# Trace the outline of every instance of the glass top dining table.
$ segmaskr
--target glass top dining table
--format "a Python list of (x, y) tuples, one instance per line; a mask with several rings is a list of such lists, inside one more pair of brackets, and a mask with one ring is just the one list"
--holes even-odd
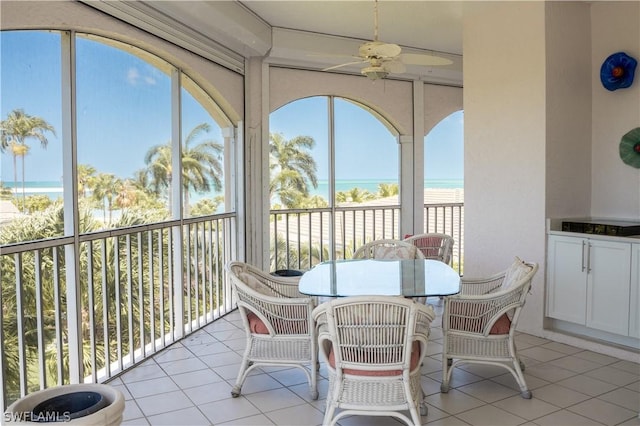
[(366, 259), (351, 259), (349, 260), (331, 260), (318, 264), (303, 274), (299, 282), (299, 291), (305, 295), (335, 297), (370, 295), (393, 295), (409, 297), (424, 297), (453, 295), (460, 292), (460, 276), (455, 270), (445, 263), (435, 260), (416, 259), (406, 260)]

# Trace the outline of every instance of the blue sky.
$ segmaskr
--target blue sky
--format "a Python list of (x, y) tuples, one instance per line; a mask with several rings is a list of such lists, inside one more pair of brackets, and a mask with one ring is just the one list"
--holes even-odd
[[(170, 79), (166, 74), (134, 56), (98, 42), (78, 38), (77, 82), (78, 156), (80, 164), (91, 164), (100, 172), (113, 173), (120, 177), (131, 177), (134, 172), (144, 166), (144, 155), (151, 146), (168, 142), (170, 135)], [(49, 141), (47, 149), (42, 149), (37, 141), (28, 141), (31, 149), (26, 159), (25, 177), (27, 181), (61, 181), (62, 165), (61, 139), (60, 36), (54, 32), (0, 32), (1, 60), (0, 113), (3, 121), (11, 110), (21, 107), (28, 114), (43, 118), (56, 128), (57, 135), (47, 134)], [(397, 145), (387, 130), (366, 111), (344, 101), (338, 101), (336, 125), (336, 172), (339, 178), (368, 178), (397, 179), (397, 163), (390, 164), (389, 158), (397, 158)], [(295, 108), (284, 107), (272, 114), (272, 131), (282, 131), (287, 138), (299, 135), (311, 135), (318, 145), (313, 153), (318, 165), (318, 179), (327, 178), (327, 104), (319, 97), (296, 101)], [(463, 178), (462, 151), (462, 113), (458, 112), (442, 121), (425, 139), (425, 178), (458, 179)], [(207, 138), (222, 142), (219, 129), (205, 110), (183, 91), (183, 129), (185, 134), (198, 123), (207, 122), (215, 126)], [(13, 181), (12, 155), (3, 152), (0, 161), (0, 180)]]

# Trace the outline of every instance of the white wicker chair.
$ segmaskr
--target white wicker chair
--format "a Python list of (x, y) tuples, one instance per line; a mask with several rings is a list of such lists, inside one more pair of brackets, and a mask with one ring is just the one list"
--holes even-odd
[(245, 263), (239, 262), (230, 262), (226, 267), (236, 294), (236, 300), (246, 333), (247, 341), (245, 350), (236, 383), (231, 392), (233, 397), (239, 397), (243, 382), (252, 369), (263, 366), (291, 366), (301, 368), (307, 376), (312, 399), (318, 399), (317, 380), (318, 350), (315, 324), (312, 317), (312, 311), (315, 306), (312, 298), (298, 292), (299, 277), (285, 277), (273, 276)]
[(534, 263), (526, 263), (517, 258), (510, 268), (503, 272), (484, 279), (463, 279), (460, 294), (445, 297), (442, 328), (443, 332), (443, 378), (441, 389), (443, 393), (448, 392), (453, 368), (460, 363), (481, 363), (501, 366), (507, 369), (514, 377), (518, 384), (523, 398), (527, 399), (531, 398), (531, 393), (527, 386), (523, 373), (524, 364), (519, 360), (514, 340), (515, 328), (538, 265)]
[[(422, 361), (425, 355), (430, 326), (436, 315), (431, 307), (404, 298), (393, 296), (356, 296), (336, 299), (319, 306), (312, 312), (317, 325), (320, 350), (327, 362), (329, 382), (323, 425), (333, 425), (342, 417), (352, 415), (394, 416), (410, 424), (421, 424), (419, 410), (426, 414), (420, 382)], [(409, 410), (410, 418), (401, 411)]]
[(440, 233), (425, 233), (411, 236), (404, 239), (403, 241), (415, 245), (422, 253), (426, 259), (430, 259), (439, 260), (447, 264), (451, 264), (453, 248), (455, 241), (452, 236)]
[(400, 240), (388, 239), (381, 239), (372, 241), (363, 245), (357, 249), (353, 256), (353, 259), (424, 259), (422, 252), (413, 245)]

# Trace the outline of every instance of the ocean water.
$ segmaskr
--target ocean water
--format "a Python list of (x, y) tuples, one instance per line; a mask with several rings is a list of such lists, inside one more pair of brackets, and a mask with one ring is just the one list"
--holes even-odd
[[(54, 200), (63, 196), (63, 186), (61, 181), (27, 181), (25, 184), (25, 195), (45, 195)], [(374, 193), (378, 193), (378, 185), (381, 183), (397, 183), (386, 180), (368, 179), (362, 180), (340, 180), (336, 181), (336, 192), (347, 191), (356, 187)], [(463, 188), (464, 183), (463, 179), (426, 179), (424, 182), (425, 188)], [(326, 180), (319, 180), (317, 189), (311, 188), (311, 196), (318, 195), (328, 199), (328, 188), (329, 182)], [(6, 181), (1, 183), (4, 186), (13, 189), (17, 195), (22, 195), (22, 186), (21, 182)], [(191, 203), (203, 198), (203, 196), (196, 195), (191, 197)]]

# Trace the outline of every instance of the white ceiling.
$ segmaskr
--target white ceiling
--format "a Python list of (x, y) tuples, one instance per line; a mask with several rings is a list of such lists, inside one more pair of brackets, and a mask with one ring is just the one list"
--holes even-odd
[[(374, 39), (374, 0), (219, 0), (207, 1), (147, 0), (130, 1), (80, 0), (85, 3), (190, 49), (206, 57), (209, 49), (228, 52), (228, 56), (239, 55), (232, 63), (239, 64), (238, 59), (258, 56), (273, 64), (312, 69), (320, 69), (353, 61), (361, 43)], [(462, 18), (464, 1), (389, 0), (378, 0), (378, 37), (380, 41), (401, 45), (403, 53), (426, 53), (444, 57), (454, 62), (450, 65), (438, 66), (409, 65), (401, 78), (457, 85), (462, 85)], [(340, 68), (333, 72), (346, 72), (359, 74), (362, 65)]]
[[(379, 40), (403, 46), (462, 55), (462, 1), (432, 1), (378, 0), (378, 18)], [(342, 1), (317, 1), (313, 0), (299, 1), (247, 1), (243, 0), (239, 2), (245, 6), (271, 26), (366, 40), (372, 40), (374, 33), (374, 0)]]

